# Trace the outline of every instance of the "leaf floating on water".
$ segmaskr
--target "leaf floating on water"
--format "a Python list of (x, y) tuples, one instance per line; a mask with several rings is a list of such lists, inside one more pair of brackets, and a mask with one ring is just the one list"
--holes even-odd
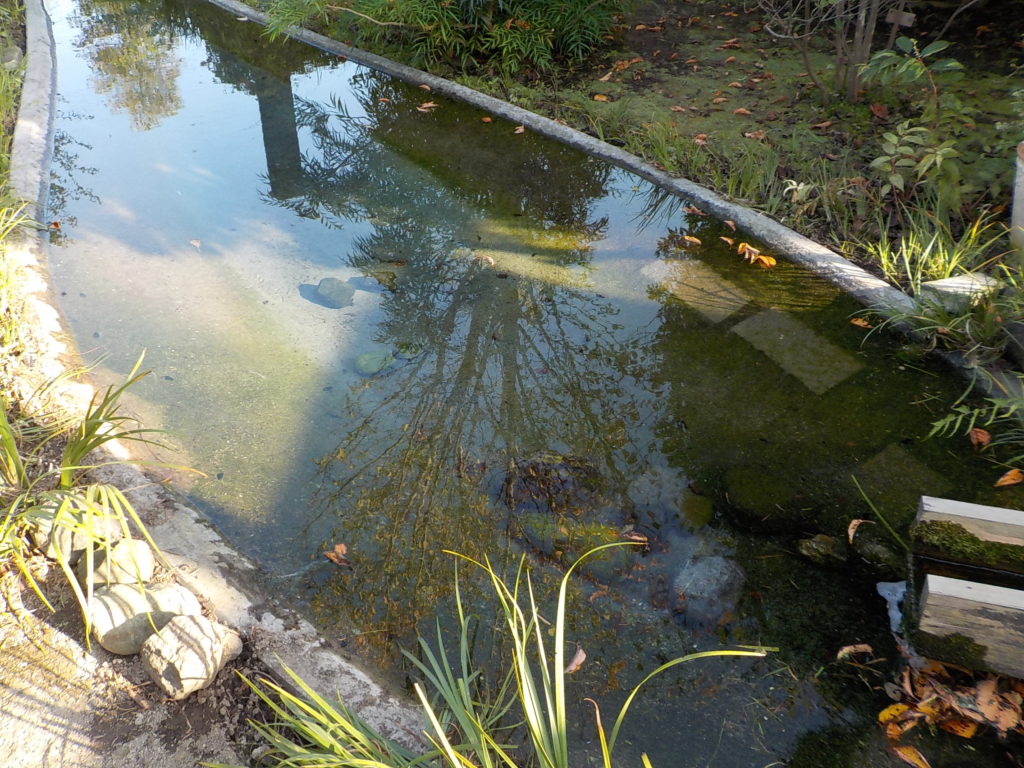
[(690, 235), (683, 235), (683, 240), (690, 244), (697, 245), (701, 245), (702, 241), (698, 238), (694, 236)]
[(723, 223), (728, 226), (731, 230), (735, 232), (737, 228), (737, 226), (734, 221), (730, 220), (724, 220)]
[(60, 221), (55, 220), (50, 222), (49, 228), (54, 231), (61, 231), (61, 225)]
[(416, 107), (417, 111), (426, 113), (434, 109), (438, 106), (435, 102), (428, 101), (422, 103)]
[(427, 91), (431, 91), (432, 89), (433, 88), (429, 85), (425, 84), (420, 84), (418, 87), (423, 90)]
[(524, 134), (526, 129), (525, 130), (525, 125), (521, 124), (514, 129), (514, 133), (517, 134)]
[(917, 768), (931, 768), (931, 766), (917, 748), (907, 745), (894, 745), (890, 747), (892, 752), (904, 762)]
[(575, 653), (573, 657), (565, 669), (565, 674), (571, 674), (579, 670), (585, 661), (587, 657), (585, 652), (581, 646), (577, 645)]
[(991, 435), (986, 429), (975, 427), (970, 430), (968, 434), (972, 445), (977, 448), (983, 448), (989, 445), (991, 441)]
[(850, 544), (852, 544), (857, 530), (861, 524), (874, 524), (874, 521), (859, 519), (853, 519), (848, 526), (848, 539)]
[(870, 322), (866, 319), (862, 317), (857, 316), (850, 319), (851, 324), (862, 328), (869, 329), (873, 327)]
[(386, 103), (391, 103), (391, 99), (386, 97), (380, 97), (378, 100), (379, 103), (383, 103), (388, 104)]
[(841, 660), (851, 655), (858, 653), (862, 653), (873, 654), (873, 647), (867, 644), (857, 644), (845, 646), (838, 651), (836, 658), (837, 660)]
[(480, 118), (480, 122), (487, 124), (493, 123), (493, 118), (492, 118), (488, 116), (485, 116)]
[(720, 236), (720, 239), (730, 246), (734, 245), (735, 243), (734, 239), (724, 236)]
[(198, 239), (193, 239), (189, 241), (189, 244), (198, 250), (200, 250), (201, 246), (201, 241)]
[(1015, 485), (1024, 482), (1024, 473), (1019, 469), (1014, 468), (1005, 473), (998, 479), (994, 485), (997, 488)]
[(682, 211), (689, 214), (700, 216), (706, 216), (707, 214), (700, 209), (691, 205), (689, 205), (682, 208)]
[(326, 558), (338, 566), (351, 566), (350, 562), (347, 558), (347, 545), (343, 543), (335, 543), (333, 550), (328, 550), (323, 553)]

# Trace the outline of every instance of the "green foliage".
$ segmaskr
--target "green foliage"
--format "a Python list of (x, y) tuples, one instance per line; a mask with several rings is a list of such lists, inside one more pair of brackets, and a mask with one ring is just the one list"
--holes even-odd
[(989, 396), (979, 405), (960, 401), (955, 404), (948, 415), (934, 423), (930, 436), (942, 436), (965, 435), (978, 426), (993, 431), (990, 443), (983, 449), (995, 455), (1000, 452), (1001, 463), (1012, 465), (1020, 464), (1024, 459), (1024, 374), (1017, 373), (1007, 380), (1001, 380), (982, 370), (980, 375), (988, 377), (992, 386), (1003, 394)]
[(356, 44), (374, 47), (397, 46), (412, 53), (412, 63), (419, 65), (446, 65), (465, 71), (490, 70), (505, 74), (521, 72), (527, 68), (542, 72), (551, 71), (557, 64), (581, 62), (602, 44), (604, 37), (610, 33), (616, 15), (625, 4), (614, 0), (571, 0), (565, 3), (554, 0), (348, 0), (339, 4), (323, 0), (273, 0), (268, 7), (271, 34), (281, 34), (289, 25), (320, 25), (341, 39), (352, 39)]
[[(343, 702), (331, 703), (322, 698), (292, 671), (287, 670), (301, 697), (271, 681), (247, 682), (277, 717), (274, 723), (251, 723), (269, 742), (272, 752), (263, 758), (275, 766), (402, 768), (412, 765), (453, 768), (533, 765), (539, 768), (566, 768), (580, 763), (580, 757), (571, 758), (566, 695), (566, 670), (574, 663), (566, 660), (566, 597), (571, 574), (583, 559), (608, 548), (629, 545), (621, 542), (593, 549), (569, 568), (561, 581), (552, 628), (545, 619), (522, 560), (511, 584), (498, 575), (486, 559), (483, 563), (458, 555), (482, 570), (493, 589), (498, 607), (498, 629), (510, 650), (501, 682), (489, 687), (472, 661), (471, 623), (456, 589), (459, 625), (458, 659), (452, 664), (439, 629), (436, 649), (421, 638), (422, 659), (406, 653), (426, 679), (414, 686), (426, 723), (424, 734), (431, 747), (416, 753), (382, 735), (346, 708)], [(767, 648), (692, 653), (665, 663), (646, 676), (629, 694), (608, 734), (604, 729), (594, 701), (603, 768), (610, 768), (620, 727), (638, 691), (653, 677), (681, 663), (711, 656), (764, 656)], [(642, 763), (650, 768), (645, 754)]]

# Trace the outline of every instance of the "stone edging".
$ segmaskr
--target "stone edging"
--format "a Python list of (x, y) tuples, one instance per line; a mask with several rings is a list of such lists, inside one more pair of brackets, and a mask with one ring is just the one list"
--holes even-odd
[[(864, 270), (825, 246), (815, 242), (761, 213), (728, 200), (714, 192), (689, 180), (672, 176), (655, 168), (635, 155), (561, 123), (454, 82), (341, 43), (327, 37), (299, 27), (290, 27), (286, 33), (289, 37), (379, 71), (414, 85), (429, 85), (431, 90), (472, 105), (618, 166), (680, 196), (718, 218), (732, 220), (739, 228), (767, 244), (779, 254), (814, 271), (866, 305), (901, 311), (912, 310), (913, 302), (906, 294)], [(266, 15), (237, 0), (206, 0), (236, 15), (263, 25), (267, 23)]]
[[(226, 543), (201, 514), (181, 503), (171, 490), (143, 474), (136, 466), (111, 464), (94, 471), (96, 481), (111, 483), (124, 490), (176, 575), (220, 621), (242, 632), (258, 658), (287, 684), (286, 664), (319, 692), (334, 691), (350, 707), (382, 733), (412, 747), (424, 729), (421, 711), (404, 697), (376, 681), (297, 612), (266, 599), (257, 565)], [(26, 72), (12, 153), (11, 182), (14, 193), (28, 203), (28, 211), (38, 222), (45, 207), (45, 194), (48, 181), (56, 75), (54, 44), (49, 17), (42, 0), (25, 0), (26, 25)], [(24, 357), (17, 395), (25, 401), (40, 387), (81, 363), (48, 290), (43, 257), (45, 232), (36, 231), (13, 242), (7, 256), (18, 271), (17, 289), (23, 300), (27, 352)], [(92, 396), (93, 387), (64, 381), (57, 389), (56, 404), (81, 412)], [(111, 459), (124, 459), (129, 454), (114, 444)]]

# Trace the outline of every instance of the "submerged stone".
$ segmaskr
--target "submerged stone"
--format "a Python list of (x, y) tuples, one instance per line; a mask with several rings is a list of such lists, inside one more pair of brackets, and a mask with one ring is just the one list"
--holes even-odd
[(393, 353), (390, 349), (381, 349), (363, 353), (355, 358), (354, 365), (356, 372), (364, 376), (373, 376), (387, 369), (397, 362)]
[[(623, 540), (616, 528), (599, 522), (585, 521), (570, 517), (558, 517), (539, 512), (530, 512), (517, 517), (518, 528), (522, 536), (534, 549), (565, 567), (570, 567), (583, 555), (594, 548)], [(619, 579), (633, 567), (639, 547), (623, 546), (607, 549), (588, 557), (581, 566), (583, 571), (599, 582), (610, 583)]]
[(349, 306), (353, 303), (353, 297), (356, 291), (352, 286), (337, 278), (327, 277), (320, 281), (315, 290), (315, 294), (318, 300), (330, 308), (341, 308)]
[(695, 529), (705, 526), (712, 520), (714, 512), (713, 503), (710, 498), (692, 493), (687, 493), (683, 498), (680, 505), (679, 519), (684, 527)]
[(836, 539), (825, 534), (818, 534), (811, 538), (800, 540), (797, 544), (798, 551), (806, 558), (818, 565), (827, 566), (838, 566), (846, 563), (846, 553), (845, 546)]
[(713, 620), (733, 609), (739, 597), (745, 578), (744, 570), (731, 559), (720, 555), (698, 555), (685, 562), (673, 581), (673, 608), (678, 613), (685, 613), (700, 620)]
[(594, 466), (585, 459), (576, 456), (564, 455), (549, 451), (542, 451), (526, 459), (514, 459), (506, 476), (504, 490), (506, 501), (510, 509), (515, 513), (534, 512), (558, 513), (569, 510), (590, 509), (597, 506), (601, 484), (600, 474)]

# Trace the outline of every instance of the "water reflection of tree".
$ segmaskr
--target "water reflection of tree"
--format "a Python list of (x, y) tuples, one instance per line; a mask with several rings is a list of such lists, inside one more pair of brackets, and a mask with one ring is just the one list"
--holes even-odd
[(420, 96), (367, 71), (355, 77), (359, 109), (297, 102), (297, 125), (306, 134), (302, 194), (289, 200), (266, 199), (337, 226), (368, 218), (373, 230), (355, 239), (346, 261), (371, 276), (389, 272), (374, 341), (410, 358), (355, 388), (346, 398), (344, 416), (351, 428), (335, 451), (320, 461), (320, 485), (313, 501), (315, 515), (338, 518), (333, 540), (348, 543), (355, 568), (333, 574), (317, 590), (313, 602), (323, 616), (354, 620), (372, 644), (399, 633), (407, 642), (418, 621), (433, 617), (451, 594), (451, 560), (444, 548), (480, 557), (507, 551), (507, 512), (497, 498), (509, 459), (547, 449), (584, 456), (607, 478), (609, 504), (622, 505), (628, 480), (653, 449), (641, 425), (655, 408), (646, 380), (655, 367), (637, 333), (624, 327), (617, 304), (586, 289), (585, 268), (607, 221), (592, 214), (594, 200), (605, 193), (609, 170), (561, 147), (491, 130), (474, 115), (451, 105), (427, 115), (408, 109)]
[(180, 60), (174, 50), (175, 36), (173, 28), (164, 21), (159, 4), (118, 0), (79, 0), (79, 11), (71, 16), (71, 23), (81, 32), (75, 43), (87, 58), (91, 66), (97, 91), (109, 94), (111, 109), (128, 113), (136, 130), (148, 130), (181, 108), (181, 97), (177, 88)]

